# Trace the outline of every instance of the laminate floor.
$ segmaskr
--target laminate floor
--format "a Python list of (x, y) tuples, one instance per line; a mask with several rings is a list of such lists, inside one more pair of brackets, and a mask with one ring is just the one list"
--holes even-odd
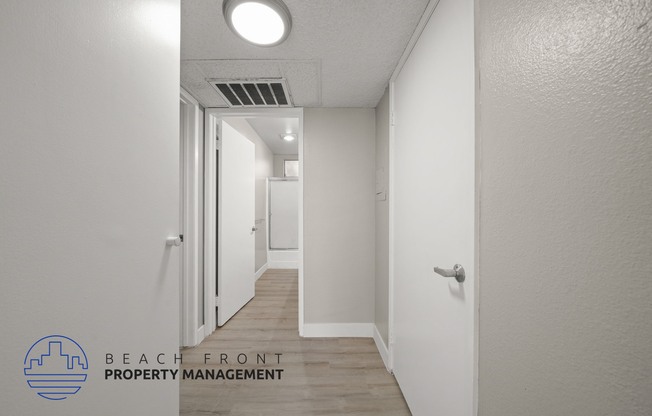
[[(394, 377), (387, 372), (372, 339), (360, 338), (301, 338), (298, 334), (298, 276), (296, 270), (268, 270), (256, 283), (256, 296), (225, 325), (217, 330), (197, 347), (183, 350), (182, 370), (199, 369), (227, 370), (232, 369), (256, 369), (283, 370), (280, 380), (240, 380), (181, 380), (180, 415), (187, 416), (227, 415), (235, 416), (254, 415), (294, 416), (325, 415), (411, 415)], [(209, 360), (204, 365), (204, 354), (210, 354)], [(257, 363), (257, 357), (266, 361)], [(220, 358), (225, 358), (226, 362), (220, 363)]]

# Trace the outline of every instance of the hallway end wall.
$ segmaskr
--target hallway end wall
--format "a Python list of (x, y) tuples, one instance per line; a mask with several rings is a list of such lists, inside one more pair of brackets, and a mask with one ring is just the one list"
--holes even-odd
[(274, 162), (274, 169), (273, 176), (281, 178), (284, 177), (284, 160), (299, 160), (298, 154), (273, 154)]
[(305, 318), (306, 334), (315, 336), (326, 327), (331, 335), (344, 332), (371, 337), (374, 318), (374, 223), (375, 118), (374, 109), (332, 108), (306, 108), (304, 113), (304, 274)]
[(479, 414), (483, 416), (560, 415), (588, 416), (601, 415), (643, 416), (652, 414), (652, 261), (652, 108), (652, 5), (649, 1), (599, 2), (585, 0), (544, 2), (513, 0), (479, 0), (480, 130), (482, 173), (480, 231)]

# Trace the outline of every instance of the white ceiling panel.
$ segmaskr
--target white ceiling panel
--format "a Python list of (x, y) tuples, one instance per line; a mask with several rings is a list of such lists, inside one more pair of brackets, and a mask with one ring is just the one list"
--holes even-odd
[(292, 15), (293, 25), (290, 35), (284, 43), (275, 47), (263, 48), (250, 45), (231, 33), (223, 19), (220, 0), (182, 0), (181, 39), (181, 84), (206, 107), (222, 107), (227, 105), (207, 82), (206, 78), (284, 77), (287, 81), (296, 106), (313, 107), (375, 107), (382, 95), (392, 73), (429, 0), (324, 0), (318, 1), (284, 0)]

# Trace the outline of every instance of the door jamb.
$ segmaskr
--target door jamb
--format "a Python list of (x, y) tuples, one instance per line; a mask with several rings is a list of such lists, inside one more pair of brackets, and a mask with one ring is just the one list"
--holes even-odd
[(200, 209), (201, 193), (201, 168), (198, 157), (202, 140), (201, 110), (198, 103), (188, 92), (180, 88), (180, 102), (184, 105), (183, 118), (183, 125), (184, 129), (182, 140), (183, 162), (183, 194), (181, 198), (183, 206), (182, 211), (182, 224), (183, 236), (181, 292), (182, 307), (182, 346), (194, 346), (200, 343), (206, 336), (205, 330), (206, 326), (200, 324), (197, 312), (200, 280), (203, 276), (200, 263), (201, 234), (200, 223), (201, 213)]

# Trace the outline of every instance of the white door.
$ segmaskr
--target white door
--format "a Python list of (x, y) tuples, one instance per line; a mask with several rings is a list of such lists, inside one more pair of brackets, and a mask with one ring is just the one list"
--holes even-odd
[[(473, 9), (473, 0), (441, 0), (394, 84), (394, 270), (393, 370), (414, 416), (444, 415), (449, 416), (472, 416), (474, 403), (474, 253), (475, 177)], [(464, 283), (434, 274), (433, 266), (452, 269), (455, 264), (461, 264), (467, 273)]]
[(298, 180), (294, 179), (287, 179), (285, 180), (270, 180), (269, 187), (269, 197), (270, 211), (269, 215), (270, 239), (270, 249), (275, 250), (298, 249), (298, 231), (299, 221), (298, 217), (299, 211), (298, 206), (299, 202), (298, 195)]
[(217, 325), (222, 326), (255, 295), (255, 231), (253, 230), (255, 223), (255, 145), (238, 132), (225, 121), (221, 121), (218, 156), (218, 205), (217, 209), (218, 219), (217, 234), (218, 238), (217, 273)]

